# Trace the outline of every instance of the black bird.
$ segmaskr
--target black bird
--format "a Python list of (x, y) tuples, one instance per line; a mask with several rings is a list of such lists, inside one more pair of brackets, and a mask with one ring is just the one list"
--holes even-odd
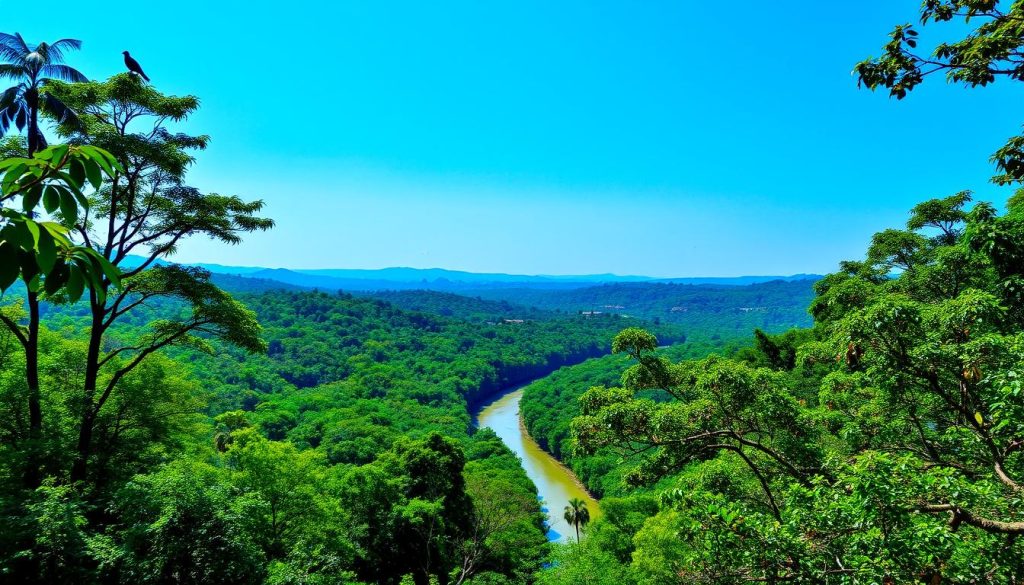
[(125, 64), (130, 72), (134, 73), (142, 77), (145, 81), (149, 82), (150, 78), (144, 73), (139, 63), (135, 59), (131, 57), (128, 51), (123, 51), (124, 59)]

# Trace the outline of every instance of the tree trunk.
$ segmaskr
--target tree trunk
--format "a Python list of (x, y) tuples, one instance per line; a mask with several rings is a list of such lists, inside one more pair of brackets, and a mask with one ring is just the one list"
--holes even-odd
[(77, 454), (72, 469), (70, 479), (72, 483), (85, 480), (87, 476), (87, 471), (88, 459), (91, 452), (91, 442), (94, 422), (94, 418), (90, 412), (83, 415), (80, 428), (77, 450)]
[[(26, 384), (28, 388), (29, 424), (29, 438), (24, 479), (24, 485), (31, 490), (41, 485), (42, 429), (41, 395), (38, 372), (38, 354), (39, 308), (38, 293), (28, 291), (27, 302), (29, 309), (29, 324), (26, 349)], [(29, 107), (28, 140), (28, 156), (31, 157), (39, 148), (37, 137), (38, 131), (38, 92), (26, 95)]]
[(28, 489), (35, 489), (41, 484), (42, 432), (41, 394), (39, 380), (38, 365), (39, 309), (38, 293), (28, 292), (27, 296), (29, 309), (29, 323), (26, 348), (26, 383), (28, 388), (29, 426), (29, 439), (24, 484)]
[(100, 353), (103, 335), (103, 320), (105, 308), (94, 300), (92, 304), (92, 318), (83, 389), (83, 400), (76, 456), (72, 469), (70, 478), (72, 482), (83, 481), (87, 478), (88, 460), (91, 454), (93, 428), (96, 414), (94, 403), (94, 397), (96, 392), (99, 370)]
[(38, 90), (33, 89), (26, 93), (26, 100), (29, 106), (29, 121), (27, 130), (28, 132), (28, 157), (31, 158), (36, 152), (40, 150), (38, 122)]

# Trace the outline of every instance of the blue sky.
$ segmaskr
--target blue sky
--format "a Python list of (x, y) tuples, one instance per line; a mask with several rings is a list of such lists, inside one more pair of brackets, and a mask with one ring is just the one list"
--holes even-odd
[[(900, 102), (858, 88), (850, 72), (856, 61), (878, 52), (893, 24), (914, 20), (920, 0), (866, 0), (855, 3), (738, 1), (716, 4), (674, 1), (360, 2), (183, 2), (130, 4), (130, 9), (49, 11), (37, 19), (28, 11), (7, 12), (3, 30), (22, 33), (30, 42), (73, 36), (86, 44), (69, 61), (94, 79), (122, 71), (121, 50), (130, 50), (162, 92), (199, 95), (204, 105), (186, 129), (214, 137), (190, 176), (202, 189), (263, 199), (279, 227), (232, 248), (198, 240), (182, 245), (178, 260), (305, 268), (413, 266), (535, 274), (614, 273), (665, 276), (718, 276), (832, 271), (840, 260), (861, 257), (872, 232), (904, 223), (907, 209), (924, 199), (972, 188), (979, 198), (1002, 203), (1009, 192), (991, 186), (988, 156), (1024, 123), (1011, 85), (969, 91), (934, 80)], [(943, 27), (927, 27), (924, 38), (943, 33)]]

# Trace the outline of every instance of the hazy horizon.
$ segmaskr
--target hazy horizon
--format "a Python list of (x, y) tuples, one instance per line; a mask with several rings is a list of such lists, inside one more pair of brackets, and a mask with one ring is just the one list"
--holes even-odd
[[(505, 6), (461, 1), (440, 6), (409, 2), (321, 4), (297, 0), (285, 12), (267, 3), (215, 4), (186, 0), (171, 10), (156, 4), (133, 5), (133, 22), (159, 22), (163, 30), (187, 30), (189, 42), (171, 43), (148, 27), (119, 27), (114, 35), (103, 11), (56, 11), (43, 20), (21, 10), (10, 13), (5, 27), (32, 42), (70, 37), (83, 40), (83, 50), (68, 55), (69, 62), (95, 80), (123, 71), (121, 51), (131, 50), (162, 93), (198, 95), (203, 107), (180, 129), (213, 137), (190, 174), (190, 182), (208, 191), (264, 199), (277, 228), (247, 237), (242, 247), (195, 240), (183, 244), (175, 261), (310, 267), (441, 266), (457, 270), (519, 274), (781, 274), (833, 272), (842, 260), (861, 258), (873, 232), (904, 223), (908, 209), (922, 200), (972, 188), (980, 199), (1001, 204), (1011, 191), (991, 186), (989, 155), (1018, 129), (1013, 88), (999, 84), (980, 92), (930, 83), (905, 103), (858, 88), (851, 71), (856, 62), (878, 52), (892, 24), (914, 13), (919, 0), (868, 0), (853, 8), (825, 3), (810, 12), (743, 0), (728, 9), (744, 15), (723, 27), (724, 17), (671, 2), (529, 2)], [(990, 111), (990, 124), (948, 114), (963, 111)]]
[(611, 272), (591, 273), (576, 272), (558, 273), (522, 273), (491, 271), (477, 271), (437, 266), (415, 267), (411, 266), (389, 265), (374, 267), (344, 266), (330, 266), (313, 268), (298, 266), (267, 266), (256, 264), (227, 264), (200, 259), (184, 261), (177, 256), (165, 259), (170, 262), (193, 265), (216, 266), (223, 268), (266, 270), (285, 270), (297, 272), (319, 272), (336, 270), (343, 271), (355, 271), (376, 272), (390, 270), (443, 271), (479, 275), (491, 275), (562, 278), (608, 276), (619, 278), (640, 278), (656, 280), (681, 279), (728, 279), (750, 277), (771, 277), (790, 278), (798, 276), (821, 276), (821, 273), (807, 272), (797, 272), (785, 274), (734, 274), (730, 275), (708, 274), (680, 275), (624, 274)]

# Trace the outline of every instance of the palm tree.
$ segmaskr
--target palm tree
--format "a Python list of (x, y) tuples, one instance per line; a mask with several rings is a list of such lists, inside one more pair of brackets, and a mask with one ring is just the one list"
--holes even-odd
[(77, 120), (76, 114), (62, 102), (44, 90), (46, 82), (52, 79), (73, 82), (88, 81), (83, 74), (64, 63), (64, 51), (81, 49), (81, 41), (72, 39), (61, 39), (51, 44), (43, 43), (33, 46), (28, 45), (20, 34), (0, 33), (0, 77), (13, 80), (18, 83), (0, 93), (0, 135), (7, 133), (13, 123), (19, 131), (27, 130), (29, 157), (46, 147), (46, 140), (39, 128), (38, 117), (42, 110), (55, 118), (58, 123)]
[[(12, 79), (17, 84), (0, 93), (0, 136), (6, 134), (13, 123), (19, 131), (26, 130), (29, 157), (46, 147), (46, 140), (39, 127), (39, 115), (41, 110), (52, 116), (58, 123), (71, 121), (77, 125), (77, 115), (58, 99), (44, 90), (49, 79), (76, 82), (88, 81), (84, 75), (64, 63), (64, 51), (81, 49), (81, 42), (73, 39), (61, 39), (51, 44), (43, 43), (33, 46), (28, 45), (20, 34), (0, 33), (0, 78)], [(41, 476), (39, 449), (42, 433), (42, 419), (37, 357), (39, 336), (39, 293), (30, 290), (27, 294), (30, 320), (26, 340), (26, 382), (29, 392), (29, 452), (24, 480), (27, 487), (34, 488), (40, 486)]]
[(573, 498), (569, 500), (568, 504), (565, 508), (564, 517), (567, 522), (575, 527), (577, 539), (578, 543), (580, 540), (580, 528), (586, 526), (590, 520), (590, 515), (585, 501), (578, 498)]

